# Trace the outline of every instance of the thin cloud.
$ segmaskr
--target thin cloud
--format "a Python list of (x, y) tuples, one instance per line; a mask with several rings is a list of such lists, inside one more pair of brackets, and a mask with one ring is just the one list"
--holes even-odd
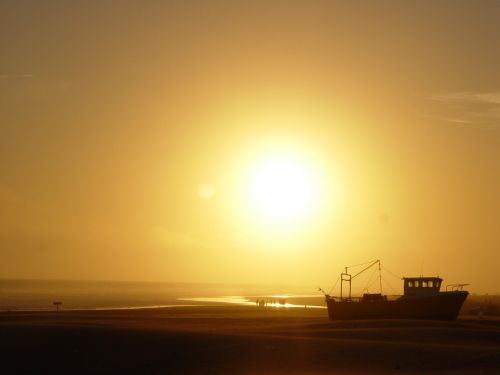
[(446, 93), (435, 93), (430, 95), (430, 99), (438, 105), (435, 109), (438, 113), (431, 116), (448, 122), (462, 124), (473, 124), (484, 125), (490, 130), (500, 128), (500, 92), (448, 92)]
[(496, 104), (500, 105), (500, 92), (479, 93), (477, 92), (455, 92), (451, 93), (436, 93), (431, 95), (431, 99), (437, 101), (449, 103), (469, 102), (476, 103), (487, 103)]
[(25, 79), (31, 78), (35, 77), (31, 74), (0, 74), (0, 80), (17, 79)]

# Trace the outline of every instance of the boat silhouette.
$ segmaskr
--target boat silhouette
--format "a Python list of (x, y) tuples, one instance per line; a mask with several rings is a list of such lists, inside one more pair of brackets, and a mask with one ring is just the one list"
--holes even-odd
[[(320, 289), (324, 293), (330, 320), (376, 319), (420, 319), (455, 320), (469, 292), (462, 289), (468, 284), (458, 284), (448, 285), (445, 291), (441, 291), (443, 279), (439, 277), (403, 277), (404, 289), (404, 294), (399, 296), (388, 296), (381, 293), (366, 293), (359, 297), (352, 297), (352, 280), (367, 270), (378, 265), (380, 285), (382, 291), (382, 281), (380, 260), (372, 261), (361, 271), (353, 275), (348, 272), (350, 267), (346, 267), (340, 276), (340, 297), (334, 297)], [(348, 288), (347, 296), (343, 295), (346, 287)]]

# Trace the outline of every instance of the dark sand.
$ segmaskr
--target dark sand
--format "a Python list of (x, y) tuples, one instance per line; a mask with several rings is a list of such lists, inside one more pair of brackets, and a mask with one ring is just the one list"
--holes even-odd
[(256, 307), (215, 306), (111, 311), (22, 312), (0, 313), (0, 373), (115, 373), (266, 374), (307, 373), (330, 374), (500, 374), (500, 320), (461, 319), (455, 322), (419, 321), (348, 321), (330, 322), (326, 316), (326, 310), (302, 309), (260, 309)]

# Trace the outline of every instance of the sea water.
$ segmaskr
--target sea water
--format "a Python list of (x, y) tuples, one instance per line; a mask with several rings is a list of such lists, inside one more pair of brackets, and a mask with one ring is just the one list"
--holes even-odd
[(257, 305), (257, 301), (266, 301), (266, 306), (275, 307), (308, 307), (323, 306), (321, 295), (311, 294), (315, 288), (303, 287), (241, 285), (200, 283), (174, 283), (99, 281), (37, 280), (0, 280), (0, 311), (47, 311), (57, 309), (53, 302), (61, 302), (60, 309), (67, 310), (111, 309), (167, 307), (185, 305), (207, 305), (224, 304)]

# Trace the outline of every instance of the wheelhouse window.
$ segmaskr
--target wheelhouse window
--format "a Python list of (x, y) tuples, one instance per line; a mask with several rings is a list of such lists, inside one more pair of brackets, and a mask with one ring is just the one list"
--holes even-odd
[(408, 287), (413, 287), (414, 286), (413, 283), (414, 285), (413, 281), (409, 280), (411, 281), (408, 281)]
[(420, 287), (420, 281), (416, 280), (415, 283), (415, 287)]

